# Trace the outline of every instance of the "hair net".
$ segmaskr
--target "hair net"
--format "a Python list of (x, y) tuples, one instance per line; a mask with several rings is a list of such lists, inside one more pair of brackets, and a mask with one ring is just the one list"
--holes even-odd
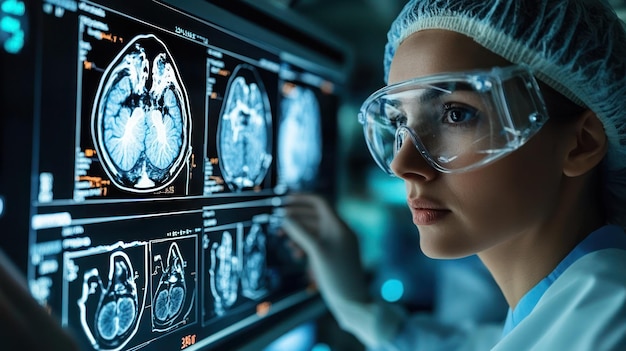
[(607, 156), (603, 163), (603, 178), (605, 189), (605, 204), (607, 208), (609, 222), (626, 226), (626, 35), (622, 23), (606, 0), (410, 0), (390, 27), (384, 58), (385, 80), (387, 82), (390, 64), (397, 48), (403, 40), (413, 33), (425, 29), (444, 29), (464, 34), (489, 50), (515, 64), (524, 63), (531, 67), (536, 77), (576, 103), (586, 106), (596, 113), (603, 124), (609, 141), (609, 148)]

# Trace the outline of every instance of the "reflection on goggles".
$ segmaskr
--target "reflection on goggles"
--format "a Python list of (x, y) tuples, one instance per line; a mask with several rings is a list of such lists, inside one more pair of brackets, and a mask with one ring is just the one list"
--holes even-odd
[(505, 68), (495, 68), (490, 71), (452, 73), (418, 78), (385, 87), (372, 94), (363, 104), (359, 113), (359, 122), (363, 124), (365, 137), (370, 152), (380, 167), (389, 174), (393, 174), (389, 165), (406, 140), (410, 140), (430, 165), (441, 172), (452, 173), (468, 171), (492, 162), (519, 148), (533, 135), (537, 133), (548, 117), (538, 84), (527, 66), (519, 65)]

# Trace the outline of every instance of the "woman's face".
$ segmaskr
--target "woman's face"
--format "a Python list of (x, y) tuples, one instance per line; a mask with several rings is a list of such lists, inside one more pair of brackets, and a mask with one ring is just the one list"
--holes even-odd
[[(480, 252), (508, 242), (512, 245), (526, 233), (533, 232), (538, 233), (547, 226), (557, 207), (559, 186), (563, 176), (562, 167), (563, 157), (566, 150), (560, 130), (549, 123), (525, 145), (502, 159), (473, 171), (454, 174), (441, 173), (432, 168), (421, 156), (412, 143), (404, 143), (391, 165), (393, 172), (405, 181), (408, 202), (414, 222), (420, 232), (420, 245), (425, 254), (431, 257), (460, 257)], [(413, 78), (446, 72), (488, 69), (494, 66), (507, 67), (510, 63), (480, 46), (467, 37), (456, 33), (442, 30), (428, 30), (414, 33), (399, 46), (390, 68), (389, 85)]]

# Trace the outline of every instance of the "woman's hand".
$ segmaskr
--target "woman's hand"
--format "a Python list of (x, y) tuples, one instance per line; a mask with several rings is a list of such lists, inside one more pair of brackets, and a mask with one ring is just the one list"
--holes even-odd
[(287, 200), (286, 217), (283, 228), (289, 237), (304, 250), (309, 259), (312, 270), (321, 293), (332, 309), (335, 304), (347, 301), (364, 302), (369, 300), (365, 275), (361, 262), (358, 240), (355, 234), (338, 216), (332, 207), (321, 197), (314, 195), (290, 195)]
[(402, 312), (373, 300), (369, 294), (367, 281), (360, 257), (360, 251), (356, 235), (339, 217), (329, 204), (322, 197), (311, 195), (295, 195), (289, 197), (286, 211), (287, 215), (282, 229), (307, 253), (313, 273), (321, 294), (340, 326), (353, 334), (366, 345), (372, 348), (379, 348), (394, 336), (403, 318)]

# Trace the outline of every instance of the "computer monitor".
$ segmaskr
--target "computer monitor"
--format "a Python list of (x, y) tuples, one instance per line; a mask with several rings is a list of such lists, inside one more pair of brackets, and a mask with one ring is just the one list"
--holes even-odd
[(349, 53), (341, 43), (287, 10), (259, 1), (155, 0), (44, 0), (34, 1), (0, 0), (1, 79), (2, 107), (0, 169), (0, 246), (24, 272), (32, 295), (70, 330), (84, 350), (212, 350), (254, 339), (284, 323), (285, 331), (320, 312), (320, 301), (307, 276), (304, 260), (279, 228), (287, 194), (294, 191), (316, 192), (332, 199), (335, 192), (337, 113), (349, 65)]

